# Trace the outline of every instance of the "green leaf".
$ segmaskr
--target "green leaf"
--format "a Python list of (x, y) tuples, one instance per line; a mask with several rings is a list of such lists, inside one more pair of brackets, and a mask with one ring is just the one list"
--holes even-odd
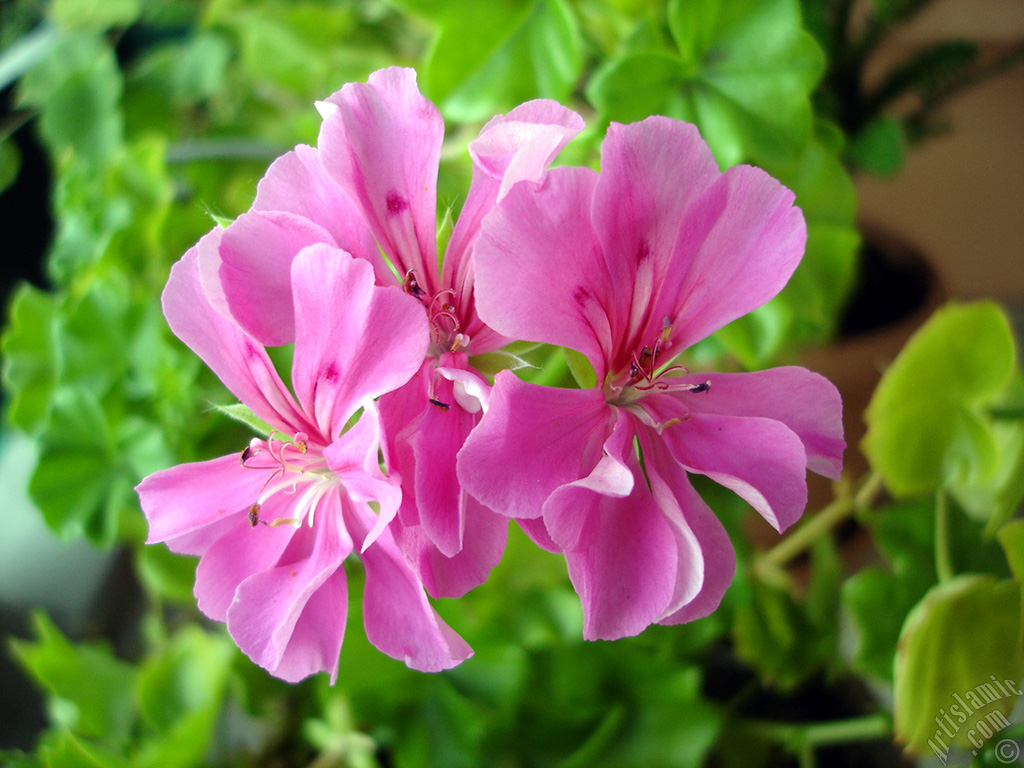
[(991, 482), (998, 468), (999, 458), (990, 419), (984, 416), (984, 406), (998, 397), (1007, 384), (1014, 366), (1014, 345), (1008, 321), (1000, 308), (991, 301), (960, 305), (951, 304), (941, 309), (913, 336), (883, 377), (866, 412), (868, 430), (863, 445), (873, 467), (881, 474), (888, 489), (898, 497), (927, 494), (946, 484)]
[(100, 37), (84, 34), (62, 35), (46, 55), (21, 81), (21, 96), (23, 101), (39, 108), (39, 131), (54, 154), (72, 150), (76, 159), (96, 168), (109, 162), (123, 142), (123, 117), (119, 109), (123, 86), (123, 79), (112, 48)]
[(21, 153), (12, 138), (0, 138), (0, 193), (2, 193), (16, 181), (21, 167)]
[(812, 113), (809, 95), (824, 70), (824, 58), (814, 39), (801, 29), (797, 0), (671, 0), (667, 15), (680, 55), (649, 51), (631, 52), (599, 69), (586, 91), (605, 119), (629, 123), (656, 113), (697, 123), (722, 167), (732, 166), (748, 157), (758, 162), (796, 158), (811, 137)]
[(569, 369), (578, 386), (582, 389), (591, 389), (597, 386), (596, 373), (590, 361), (586, 356), (579, 352), (566, 347), (563, 351)]
[(185, 605), (193, 605), (195, 601), (193, 590), (197, 560), (170, 552), (165, 546), (144, 546), (139, 549), (135, 561), (135, 566), (140, 579), (145, 586), (160, 596)]
[(524, 22), (536, 3), (532, 0), (498, 0), (486, 3), (466, 3), (459, 0), (392, 0), (393, 4), (411, 13), (423, 16), (438, 25), (438, 32), (431, 46), (423, 76), (422, 90), (437, 103), (441, 103), (474, 75), (480, 72), (487, 62)]
[(1004, 420), (995, 416), (998, 412), (1021, 408), (1024, 403), (1024, 380), (1019, 371), (1015, 371), (1003, 394), (999, 396), (997, 403), (987, 409), (991, 420), (990, 428), (997, 455), (995, 471), (990, 478), (973, 478), (968, 474), (964, 481), (951, 484), (950, 491), (960, 507), (969, 515), (978, 520), (987, 521), (986, 535), (991, 536), (1017, 511), (1024, 496), (1024, 424), (1018, 420)]
[(1018, 583), (1024, 585), (1024, 519), (1018, 519), (1002, 527), (998, 533), (998, 539), (1003, 548), (1014, 578)]
[(814, 649), (814, 628), (807, 614), (788, 592), (753, 579), (749, 584), (733, 584), (734, 598), (737, 602), (734, 616), (733, 635), (738, 656), (752, 666), (766, 684), (784, 691), (793, 690), (821, 667), (823, 659)]
[(250, 408), (243, 403), (228, 405), (218, 405), (214, 404), (214, 408), (230, 418), (247, 426), (259, 435), (263, 436), (267, 436), (274, 431), (274, 428), (254, 414)]
[(870, 122), (852, 137), (847, 148), (846, 156), (849, 162), (877, 176), (892, 176), (902, 168), (904, 154), (905, 138), (900, 124), (892, 118), (880, 117)]
[(1015, 582), (986, 575), (964, 575), (934, 587), (908, 616), (900, 636), (894, 674), (894, 727), (897, 738), (913, 752), (926, 754), (940, 745), (956, 744), (970, 749), (975, 726), (995, 711), (1007, 716), (1017, 699), (1017, 684), (1024, 674), (1020, 643), (1021, 613), (1021, 588)]
[(518, 370), (524, 368), (534, 367), (531, 363), (521, 357), (510, 352), (505, 349), (490, 352), (470, 357), (470, 364), (479, 372), (485, 376), (492, 378), (499, 372), (503, 370)]
[(52, 25), (42, 24), (24, 35), (0, 52), (0, 90), (5, 89), (29, 71), (38, 61), (42, 59), (57, 39), (57, 31)]
[(3, 382), (6, 391), (11, 398), (8, 414), (11, 423), (23, 431), (31, 433), (38, 432), (44, 425), (49, 415), (53, 390), (58, 376), (59, 364), (56, 340), (57, 318), (57, 303), (52, 296), (27, 284), (22, 284), (15, 292), (11, 301), (10, 318), (0, 341), (0, 351), (3, 357)]
[(81, 738), (68, 731), (48, 732), (43, 738), (37, 751), (46, 768), (134, 768), (119, 752), (97, 744), (94, 740)]
[(33, 614), (35, 641), (11, 641), (15, 656), (28, 673), (46, 689), (50, 696), (50, 710), (59, 725), (80, 736), (94, 737), (113, 747), (128, 741), (134, 716), (134, 670), (128, 665), (116, 659), (106, 647), (89, 644), (72, 644), (42, 612)]
[(109, 543), (116, 532), (119, 499), (111, 496), (113, 473), (117, 459), (107, 418), (97, 400), (89, 392), (75, 389), (65, 389), (58, 393), (49, 425), (42, 437), (38, 464), (29, 484), (30, 497), (40, 510), (48, 526), (63, 537), (68, 538), (84, 534), (101, 543)]
[(140, 713), (151, 733), (134, 756), (133, 764), (139, 767), (190, 766), (204, 765), (220, 712), (228, 674), (236, 650), (225, 635), (208, 633), (192, 625), (178, 633), (166, 648), (148, 658), (139, 671), (138, 685)]
[(927, 498), (911, 504), (885, 506), (864, 520), (870, 530), (875, 544), (890, 564), (890, 568), (868, 567), (855, 574), (844, 583), (841, 594), (843, 606), (851, 617), (857, 640), (853, 663), (854, 669), (891, 683), (896, 645), (907, 614), (936, 582), (934, 559), (934, 500)]
[(503, 112), (520, 103), (537, 98), (549, 98), (565, 102), (569, 99), (582, 69), (583, 55), (581, 38), (572, 9), (564, 0), (536, 0), (532, 12), (510, 38), (491, 55), (477, 72), (470, 75), (441, 102), (441, 110), (449, 119), (462, 122), (485, 119), (496, 112)]
[(126, 27), (133, 23), (138, 17), (141, 11), (141, 0), (54, 0), (50, 5), (50, 16), (60, 28), (101, 32), (113, 27)]

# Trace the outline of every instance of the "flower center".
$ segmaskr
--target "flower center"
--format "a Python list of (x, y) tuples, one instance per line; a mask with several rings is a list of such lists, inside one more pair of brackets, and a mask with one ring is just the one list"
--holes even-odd
[[(312, 527), (315, 508), (324, 495), (336, 486), (336, 479), (319, 448), (308, 444), (308, 435), (300, 432), (289, 439), (273, 431), (266, 440), (255, 437), (241, 453), (240, 461), (245, 468), (269, 473), (261, 489), (260, 496), (251, 505), (248, 512), (249, 524), (254, 528), (259, 524), (274, 527), (287, 524), (297, 527), (306, 519)], [(266, 520), (259, 517), (262, 505), (278, 492), (290, 495), (298, 494), (292, 516)]]
[(604, 388), (607, 403), (618, 406), (627, 406), (638, 401), (649, 391), (704, 393), (710, 390), (711, 382), (692, 383), (681, 381), (677, 376), (669, 374), (689, 373), (688, 369), (680, 365), (671, 365), (658, 370), (658, 364), (663, 352), (671, 348), (671, 338), (672, 326), (669, 318), (665, 316), (659, 336), (650, 344), (644, 344), (638, 351), (634, 349), (627, 371), (620, 373), (618, 383), (607, 382)]
[(430, 326), (432, 346), (430, 355), (437, 356), (446, 352), (455, 352), (468, 347), (470, 340), (469, 336), (461, 332), (461, 325), (457, 315), (457, 309), (454, 303), (455, 293), (453, 289), (446, 289), (439, 291), (431, 296), (417, 283), (414, 270), (410, 270), (403, 279), (402, 286), (403, 290), (414, 297), (426, 309)]

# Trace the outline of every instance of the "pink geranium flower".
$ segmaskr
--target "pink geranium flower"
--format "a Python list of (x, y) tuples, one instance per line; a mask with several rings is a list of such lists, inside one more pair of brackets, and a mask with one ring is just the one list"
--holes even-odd
[(542, 520), (552, 549), (563, 552), (585, 612), (585, 637), (612, 639), (637, 633), (651, 623), (674, 624), (704, 616), (717, 607), (734, 573), (735, 556), (723, 526), (691, 486), (688, 474), (703, 474), (741, 495), (780, 532), (799, 518), (806, 503), (806, 468), (837, 479), (843, 450), (839, 394), (827, 380), (802, 368), (788, 367), (754, 373), (690, 374), (680, 367), (677, 355), (695, 342), (768, 301), (784, 286), (803, 255), (806, 225), (792, 193), (759, 169), (740, 165), (721, 174), (694, 126), (658, 116), (630, 126), (613, 124), (604, 143), (600, 175), (586, 168), (554, 168), (541, 183), (519, 183), (485, 221), (474, 251), (477, 307), (484, 322), (504, 335), (569, 347), (585, 354), (597, 375), (595, 388), (571, 390), (527, 384), (508, 372), (498, 374), (487, 412), (460, 452), (459, 479), (479, 501), (508, 516)]
[(326, 244), (306, 246), (290, 262), (290, 323), (294, 331), (293, 396), (278, 376), (262, 344), (221, 312), (223, 297), (204, 290), (200, 270), (202, 256), (223, 246), (226, 230), (212, 231), (174, 267), (162, 298), (169, 326), (273, 432), (264, 439), (255, 439), (239, 454), (175, 467), (148, 476), (137, 488), (150, 527), (148, 543), (165, 542), (173, 551), (200, 556), (195, 588), (200, 609), (213, 620), (225, 621), (232, 637), (249, 657), (278, 677), (292, 682), (324, 669), (335, 679), (347, 612), (347, 589), (343, 562), (355, 548), (365, 568), (364, 621), (367, 636), (379, 649), (421, 671), (448, 669), (470, 655), (470, 649), (430, 608), (420, 581), (399, 552), (387, 525), (401, 503), (397, 479), (385, 475), (379, 466), (380, 422), (373, 398), (404, 385), (420, 366), (428, 343), (427, 323), (418, 304), (398, 289), (376, 286), (370, 265)]
[(553, 158), (584, 125), (578, 115), (552, 101), (532, 101), (490, 121), (469, 146), (474, 165), (472, 184), (440, 265), (436, 229), (436, 183), (444, 130), (441, 114), (418, 90), (413, 69), (389, 68), (372, 74), (366, 84), (349, 84), (318, 106), (324, 117), (316, 149), (302, 145), (276, 161), (260, 184), (253, 208), (229, 227), (218, 250), (211, 251), (201, 267), (207, 283), (220, 286), (226, 308), (253, 337), (269, 345), (294, 340), (289, 266), (295, 253), (310, 243), (331, 243), (372, 264), (379, 285), (399, 285), (419, 302), (430, 326), (430, 345), (416, 375), (402, 388), (381, 398), (380, 405), (391, 467), (404, 479), (401, 507), (392, 529), (397, 541), (433, 596), (459, 596), (483, 581), (503, 552), (508, 522), (465, 493), (456, 479), (456, 454), (486, 408), (490, 385), (472, 358), (500, 349), (510, 341), (482, 323), (475, 309), (471, 253), (484, 217), (518, 180), (537, 180)]

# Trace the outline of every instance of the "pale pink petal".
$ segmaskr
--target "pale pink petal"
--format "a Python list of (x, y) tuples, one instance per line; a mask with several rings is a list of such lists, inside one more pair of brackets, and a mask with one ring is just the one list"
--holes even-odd
[[(251, 525), (248, 514), (234, 516), (232, 525), (205, 552), (196, 570), (195, 594), (200, 610), (210, 618), (219, 621), (226, 621), (229, 608), (233, 604), (238, 586), (252, 575), (275, 567), (296, 532), (295, 527), (287, 524), (274, 527), (262, 524)], [(259, 518), (265, 521), (291, 517), (295, 497), (287, 494), (273, 494), (259, 509)], [(256, 499), (250, 496), (250, 504)], [(252, 474), (265, 475), (259, 471)]]
[[(400, 466), (409, 466), (414, 462), (407, 442), (404, 438), (419, 420), (425, 408), (430, 405), (427, 400), (435, 366), (434, 358), (426, 358), (417, 374), (401, 387), (381, 396), (378, 403), (383, 432), (386, 439), (385, 448), (386, 464), (390, 471), (397, 471)], [(419, 525), (418, 511), (415, 502), (415, 481), (404, 483), (402, 502), (397, 515), (405, 526)], [(400, 446), (397, 440), (399, 435), (404, 436)]]
[(664, 428), (662, 438), (673, 456), (688, 472), (703, 474), (735, 492), (749, 503), (778, 531), (783, 531), (800, 517), (807, 503), (806, 469), (807, 456), (799, 437), (781, 422), (763, 418), (726, 416), (687, 412), (681, 396), (657, 395), (645, 398), (644, 406), (660, 422), (683, 419)]
[(651, 324), (649, 316), (666, 277), (684, 213), (721, 174), (711, 152), (694, 125), (657, 116), (626, 126), (612, 122), (602, 146), (600, 176), (594, 193), (592, 218), (609, 265), (613, 282), (621, 291), (616, 310), (616, 332), (622, 348), (628, 352), (650, 341), (642, 336)]
[(672, 601), (658, 622), (662, 624), (678, 624), (704, 617), (717, 608), (735, 573), (736, 563), (735, 551), (721, 522), (691, 485), (686, 474), (670, 455), (659, 438), (650, 430), (641, 429), (639, 435), (652, 494), (676, 535), (679, 555), (676, 589)]
[(493, 512), (472, 498), (464, 495), (463, 548), (451, 557), (444, 556), (421, 525), (407, 526), (398, 521), (392, 524), (391, 529), (397, 545), (409, 563), (419, 575), (428, 594), (433, 597), (460, 597), (486, 580), (491, 570), (499, 561), (505, 546), (509, 521), (507, 517)]
[[(313, 429), (299, 409), (287, 388), (281, 381), (264, 349), (241, 331), (237, 325), (214, 309), (203, 290), (199, 272), (198, 251), (204, 244), (201, 240), (199, 245), (192, 248), (173, 267), (162, 297), (163, 310), (172, 331), (202, 359), (229, 389), (258, 416), (272, 426), (290, 434)], [(206, 237), (219, 237), (219, 233), (212, 233)]]
[(615, 284), (606, 264), (589, 217), (596, 174), (586, 168), (556, 168), (546, 174), (541, 187), (528, 181), (515, 186), (485, 220), (473, 250), (477, 308), (481, 319), (499, 333), (512, 338), (570, 347), (586, 355), (602, 381), (617, 339), (613, 338), (608, 312), (619, 303), (616, 292), (623, 288)]
[(338, 247), (356, 257), (367, 260), (372, 264), (379, 284), (393, 285), (395, 278), (381, 256), (374, 239), (359, 210), (323, 168), (318, 151), (308, 145), (299, 145), (292, 151), (275, 160), (259, 183), (252, 211), (283, 211), (301, 216), (327, 230)]
[(562, 549), (552, 539), (542, 518), (536, 518), (534, 519), (519, 519), (515, 521), (518, 525), (535, 544), (545, 550), (556, 553), (561, 553)]
[(379, 504), (378, 520), (374, 528), (364, 541), (363, 548), (369, 546), (394, 517), (401, 503), (402, 493), (397, 478), (385, 476), (380, 467), (379, 450), (382, 439), (380, 418), (373, 400), (368, 400), (364, 402), (364, 411), (357, 422), (323, 452), (330, 468), (350, 499), (359, 502), (373, 501)]
[[(213, 526), (227, 518), (242, 515), (257, 498), (265, 478), (261, 473), (248, 470), (240, 464), (241, 449), (238, 454), (201, 462), (181, 464), (149, 475), (136, 488), (143, 511), (149, 524), (149, 532), (146, 543), (169, 542)], [(202, 537), (192, 540), (189, 548), (171, 547), (174, 551), (186, 554), (200, 554), (216, 540), (216, 531), (211, 533), (204, 546)]]
[(296, 313), (296, 339), (292, 380), (299, 401), (315, 418), (321, 432), (330, 443), (340, 435), (346, 422), (363, 400), (375, 397), (403, 385), (422, 365), (429, 339), (426, 316), (417, 301), (397, 288), (375, 286), (371, 265), (328, 246), (316, 245), (303, 250), (294, 261), (292, 271)]
[[(439, 357), (436, 372), (439, 376), (451, 382), (453, 386), (453, 399), (462, 409), (472, 414), (487, 410), (491, 386), (479, 373), (469, 367), (467, 356), (463, 353), (444, 353)], [(458, 362), (454, 362), (454, 358), (458, 358)]]
[(657, 334), (665, 317), (669, 319), (674, 329), (672, 340), (677, 350), (685, 349), (730, 322), (763, 305), (783, 288), (802, 258), (806, 237), (806, 227), (802, 211), (793, 206), (794, 194), (763, 171), (749, 166), (738, 166), (728, 170), (704, 191), (703, 195), (689, 207), (681, 225), (675, 251), (665, 273), (668, 278), (653, 312), (647, 335)]
[[(386, 529), (360, 557), (366, 572), (363, 613), (366, 634), (371, 643), (389, 656), (401, 660), (412, 669), (433, 672), (451, 668), (472, 655), (472, 650), (436, 613), (427, 600), (421, 581), (399, 552), (390, 531)], [(358, 545), (373, 526), (373, 514), (358, 504), (347, 505), (345, 519)]]
[[(567, 484), (555, 490), (544, 504), (544, 517), (548, 533), (559, 548), (567, 551), (579, 548), (586, 535), (586, 527), (590, 522), (588, 516), (572, 514), (571, 510), (565, 514), (566, 498), (588, 498), (588, 494), (578, 495), (575, 490), (585, 490), (602, 496), (625, 498), (633, 492), (635, 483), (634, 472), (633, 439), (636, 431), (630, 416), (617, 411), (614, 415), (614, 427), (602, 447), (602, 456), (594, 468), (587, 476)], [(549, 507), (558, 512), (549, 514)]]
[(416, 270), (419, 284), (431, 295), (439, 289), (436, 256), (436, 182), (443, 132), (443, 120), (437, 108), (418, 91), (415, 70), (394, 67), (374, 72), (366, 84), (347, 84), (327, 101), (336, 108), (328, 110), (320, 131), (318, 144), (322, 165), (359, 208), (382, 249), (403, 275), (410, 270)]
[(731, 416), (762, 417), (782, 422), (800, 438), (807, 453), (808, 468), (832, 479), (838, 479), (841, 473), (844, 448), (841, 399), (838, 390), (824, 377), (801, 367), (782, 367), (757, 372), (697, 374), (681, 377), (679, 381), (695, 384), (710, 381), (710, 389), (699, 394), (683, 395), (689, 411)]
[[(322, 499), (315, 527), (299, 526), (275, 567), (254, 574), (241, 582), (227, 616), (228, 630), (241, 650), (259, 665), (291, 682), (322, 670), (335, 672), (343, 636), (347, 604), (336, 600), (344, 595), (344, 589), (332, 577), (341, 570), (343, 561), (352, 549), (352, 542), (341, 525), (341, 511), (338, 493), (331, 493)], [(314, 599), (317, 591), (326, 588), (329, 593)], [(299, 624), (308, 608), (310, 614)]]
[(292, 213), (251, 211), (238, 217), (224, 232), (216, 252), (205, 251), (201, 256), (205, 288), (211, 292), (209, 275), (216, 274), (232, 318), (254, 339), (264, 346), (280, 346), (294, 341), (294, 311), (292, 303), (291, 268), (293, 259), (302, 248), (318, 243), (335, 245), (333, 237), (323, 227)]
[(635, 458), (628, 460), (635, 478), (630, 495), (625, 497), (603, 495), (580, 485), (565, 486), (554, 493), (545, 506), (545, 521), (556, 543), (563, 529), (576, 531), (572, 547), (565, 550), (570, 579), (581, 600), (584, 614), (584, 638), (589, 639), (615, 639), (636, 634), (662, 617), (673, 596), (678, 562), (677, 543), (671, 527), (652, 497)]
[[(562, 148), (584, 128), (581, 116), (554, 101), (536, 100), (520, 105), (506, 115), (493, 118), (468, 147), (474, 164), (472, 183), (452, 234), (443, 264), (444, 285), (455, 288), (457, 295), (467, 300), (472, 290), (470, 253), (484, 217), (514, 184), (524, 180), (539, 181), (543, 172)], [(481, 329), (470, 327), (464, 330), (479, 344)]]
[(340, 652), (345, 632), (348, 608), (347, 578), (343, 568), (339, 567), (312, 593), (303, 608), (293, 628), (285, 650), (276, 666), (268, 669), (271, 674), (288, 682), (295, 682), (321, 671), (328, 671), (330, 683), (334, 684), (338, 678)]
[(458, 458), (457, 467), (459, 480), (470, 494), (495, 511), (516, 518), (535, 518), (540, 516), (544, 502), (557, 487), (589, 475), (601, 458), (603, 445), (613, 425), (614, 411), (605, 402), (600, 390), (576, 390), (545, 387), (524, 382), (508, 371), (502, 371), (497, 377), (491, 393), (489, 409), (466, 441)]

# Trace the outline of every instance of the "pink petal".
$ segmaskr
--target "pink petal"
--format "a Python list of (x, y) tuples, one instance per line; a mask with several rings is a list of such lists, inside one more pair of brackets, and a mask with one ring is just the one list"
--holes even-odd
[(496, 331), (509, 337), (570, 347), (586, 355), (602, 381), (614, 346), (608, 308), (618, 306), (617, 286), (609, 272), (590, 221), (590, 204), (597, 176), (587, 168), (556, 168), (547, 174), (541, 187), (527, 181), (514, 187), (486, 219), (474, 248), (477, 308), (482, 320)]
[(493, 512), (472, 498), (464, 495), (463, 546), (454, 556), (446, 557), (421, 525), (407, 526), (398, 521), (392, 524), (391, 529), (398, 547), (420, 578), (429, 595), (433, 597), (460, 597), (486, 580), (491, 570), (500, 560), (507, 539), (508, 518)]
[(663, 117), (652, 117), (627, 126), (612, 123), (602, 146), (601, 173), (594, 193), (592, 218), (609, 265), (612, 282), (626, 293), (617, 304), (616, 330), (623, 349), (631, 351), (650, 341), (642, 336), (648, 329), (653, 303), (664, 283), (679, 233), (679, 225), (685, 212), (721, 174), (709, 149), (694, 125)]
[(614, 415), (614, 427), (602, 447), (602, 456), (594, 468), (587, 476), (556, 489), (544, 504), (544, 517), (548, 533), (560, 549), (567, 551), (579, 548), (587, 535), (586, 530), (587, 519), (584, 515), (566, 514), (549, 514), (549, 507), (560, 510), (565, 504), (565, 499), (580, 496), (575, 492), (582, 489), (603, 496), (624, 499), (635, 490), (633, 443), (635, 431), (631, 418), (618, 410)]
[(554, 542), (549, 533), (543, 518), (536, 518), (534, 519), (518, 519), (515, 521), (528, 537), (538, 546), (548, 551), (556, 553), (561, 553), (563, 549)]
[(824, 377), (800, 367), (783, 367), (758, 372), (698, 374), (681, 377), (680, 381), (696, 384), (711, 381), (710, 390), (699, 394), (686, 396), (686, 404), (690, 411), (730, 416), (761, 417), (782, 422), (799, 437), (807, 453), (808, 468), (832, 479), (838, 479), (841, 473), (844, 448), (841, 399), (838, 390)]
[[(233, 517), (232, 525), (204, 552), (196, 571), (195, 594), (200, 610), (211, 619), (225, 622), (240, 583), (251, 576), (275, 567), (297, 531), (291, 524), (272, 527), (260, 524), (252, 526), (246, 514)], [(276, 493), (261, 506), (260, 517), (266, 521), (289, 517), (294, 506), (293, 497)]]
[(761, 306), (776, 295), (788, 281), (803, 255), (806, 236), (806, 228), (802, 211), (793, 206), (794, 194), (762, 170), (747, 166), (737, 166), (726, 171), (689, 207), (681, 225), (675, 251), (665, 273), (669, 279), (651, 316), (651, 326), (647, 334), (657, 333), (664, 317), (668, 317), (675, 330), (672, 340), (677, 350), (684, 349), (734, 320)]
[(672, 455), (688, 472), (703, 474), (735, 492), (753, 506), (778, 531), (783, 531), (800, 517), (807, 503), (806, 469), (807, 456), (799, 437), (781, 422), (763, 418), (724, 416), (702, 413), (687, 414), (684, 405), (672, 395), (656, 395), (645, 398), (644, 405), (658, 421), (666, 422), (675, 417), (684, 420), (663, 428), (662, 437)]
[(436, 182), (443, 132), (443, 121), (436, 107), (418, 92), (415, 70), (393, 67), (373, 73), (366, 84), (347, 84), (327, 101), (337, 108), (329, 110), (320, 130), (318, 145), (323, 166), (359, 208), (382, 249), (403, 275), (410, 270), (416, 270), (418, 282), (430, 295), (439, 290), (436, 257)]
[(326, 229), (338, 247), (356, 257), (369, 261), (373, 266), (378, 282), (384, 285), (393, 284), (395, 278), (381, 256), (371, 232), (358, 209), (323, 167), (317, 149), (301, 144), (292, 151), (275, 160), (259, 183), (252, 211), (282, 211), (298, 215)]
[(265, 480), (263, 473), (248, 470), (240, 464), (240, 453), (207, 461), (179, 465), (149, 475), (136, 487), (142, 508), (149, 524), (147, 543), (168, 542), (173, 551), (185, 554), (202, 554), (222, 533), (221, 521), (237, 518), (243, 520), (250, 504), (255, 501)]
[(296, 314), (296, 339), (292, 379), (298, 399), (315, 417), (322, 433), (330, 443), (340, 435), (348, 419), (363, 400), (376, 397), (404, 384), (422, 364), (429, 342), (426, 316), (418, 302), (397, 287), (376, 287), (371, 265), (325, 245), (316, 245), (303, 250), (295, 259), (292, 269)]
[(676, 589), (672, 600), (658, 623), (677, 624), (692, 621), (710, 614), (718, 607), (734, 576), (736, 565), (735, 551), (721, 522), (693, 488), (685, 472), (676, 463), (653, 431), (644, 429), (639, 432), (652, 494), (676, 534), (679, 556)]
[(635, 477), (630, 495), (625, 497), (605, 495), (578, 484), (568, 485), (555, 492), (545, 506), (545, 520), (554, 540), (559, 543), (563, 532), (572, 530), (571, 545), (565, 552), (570, 578), (582, 602), (584, 614), (584, 638), (589, 639), (615, 639), (636, 634), (662, 617), (674, 594), (678, 561), (677, 542), (670, 525), (650, 494), (635, 457), (624, 457)]
[[(388, 529), (360, 556), (367, 574), (364, 595), (364, 624), (368, 639), (381, 651), (392, 657), (403, 661), (412, 669), (434, 672), (452, 668), (472, 654), (472, 650), (436, 613), (428, 602), (419, 578), (401, 555)], [(346, 511), (346, 520), (358, 544), (373, 526), (373, 514), (358, 505), (350, 505)]]
[[(443, 265), (444, 285), (455, 288), (459, 296), (471, 290), (470, 252), (484, 217), (515, 183), (524, 180), (539, 181), (543, 172), (565, 145), (584, 128), (583, 120), (574, 112), (553, 101), (537, 100), (520, 105), (506, 115), (492, 118), (469, 147), (474, 166), (472, 183), (451, 237)], [(475, 340), (479, 334), (478, 329), (470, 328), (466, 330)]]
[(214, 230), (189, 251), (173, 267), (162, 297), (163, 311), (173, 332), (205, 362), (228, 388), (259, 417), (273, 426), (289, 434), (313, 430), (278, 375), (265, 351), (228, 319), (215, 310), (203, 289), (199, 273), (198, 253), (208, 238), (220, 238), (220, 231)]
[(411, 498), (417, 509), (415, 516), (427, 536), (446, 557), (452, 557), (462, 549), (465, 508), (465, 495), (456, 475), (456, 456), (479, 418), (456, 404), (452, 382), (437, 376), (432, 398), (449, 406), (444, 409), (428, 402), (427, 393), (423, 393), (424, 410), (397, 437), (396, 466), (399, 472), (414, 484)]
[[(203, 275), (208, 276), (216, 270), (231, 315), (248, 334), (264, 346), (280, 346), (294, 341), (294, 311), (292, 303), (291, 268), (293, 259), (302, 248), (318, 243), (336, 244), (327, 230), (305, 218), (290, 213), (252, 211), (239, 216), (223, 233), (219, 248), (215, 253), (204, 252)], [(204, 282), (209, 291), (209, 278)]]
[[(344, 631), (347, 603), (338, 601), (345, 596), (341, 567), (353, 544), (342, 527), (339, 494), (325, 496), (317, 515), (315, 527), (301, 526), (294, 534), (276, 566), (254, 574), (241, 582), (227, 616), (228, 630), (240, 648), (259, 665), (291, 682), (322, 670), (330, 670), (335, 675)], [(325, 594), (316, 596), (320, 589), (326, 590)]]
[(503, 371), (496, 377), (488, 411), (466, 441), (458, 457), (457, 467), (459, 480), (470, 494), (495, 511), (516, 518), (535, 518), (540, 516), (544, 502), (557, 487), (589, 475), (602, 457), (602, 446), (613, 424), (613, 413), (599, 390), (574, 390), (545, 387), (524, 382), (508, 371)]
[(374, 528), (363, 543), (363, 548), (371, 544), (394, 517), (402, 500), (402, 493), (396, 478), (385, 476), (381, 470), (378, 455), (382, 439), (380, 417), (373, 401), (367, 400), (364, 405), (364, 411), (359, 420), (338, 439), (323, 451), (330, 468), (350, 499), (359, 502), (374, 501), (379, 504), (378, 520)]

